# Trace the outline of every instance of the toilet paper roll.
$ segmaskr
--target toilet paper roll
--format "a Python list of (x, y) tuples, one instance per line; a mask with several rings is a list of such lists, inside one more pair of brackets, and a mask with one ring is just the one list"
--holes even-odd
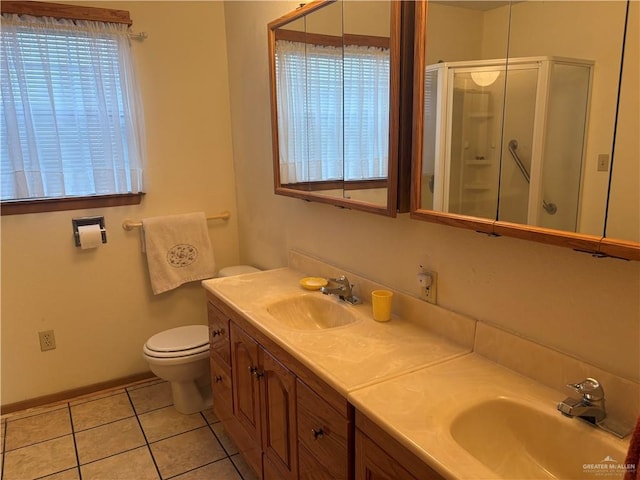
[(81, 249), (89, 249), (96, 248), (102, 244), (102, 233), (99, 224), (92, 224), (94, 225), (79, 226), (78, 229), (80, 244)]

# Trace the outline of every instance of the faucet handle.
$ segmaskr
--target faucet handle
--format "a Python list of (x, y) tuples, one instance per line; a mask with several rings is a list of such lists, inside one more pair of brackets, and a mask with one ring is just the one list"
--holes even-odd
[(598, 401), (604, 399), (604, 391), (601, 385), (596, 379), (592, 378), (588, 378), (577, 384), (568, 383), (567, 386), (583, 396), (584, 399), (591, 401)]
[(341, 276), (333, 278), (329, 278), (329, 280), (338, 283), (343, 282), (346, 280), (346, 276), (345, 275), (341, 275)]

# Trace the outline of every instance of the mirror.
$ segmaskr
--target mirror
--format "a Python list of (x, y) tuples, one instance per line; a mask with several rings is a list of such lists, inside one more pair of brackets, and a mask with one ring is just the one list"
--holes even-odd
[(361, 1), (355, 2), (337, 0), (313, 2), (269, 24), (273, 148), (275, 193), (393, 216), (397, 209), (399, 83), (400, 57), (400, 2)]
[[(505, 89), (509, 12), (503, 1), (473, 2), (434, 2), (429, 3), (427, 23), (425, 55), (423, 129), (423, 147), (420, 196), (420, 209), (430, 210), (488, 219), (496, 217), (500, 166), (501, 121)], [(484, 39), (484, 31), (492, 32), (490, 38)]]
[[(416, 7), (416, 69), (414, 83), (414, 133), (414, 148), (412, 217), (478, 230), (488, 234), (513, 236), (595, 252), (601, 251), (612, 157), (628, 158), (635, 167), (634, 186), (628, 187), (636, 193), (635, 212), (637, 218), (638, 162), (637, 132), (634, 151), (626, 151), (619, 141), (613, 151), (621, 60), (625, 30), (627, 1), (442, 1), (417, 2)], [(634, 127), (637, 131), (637, 66), (635, 79), (626, 80), (635, 87)], [(611, 197), (615, 199), (618, 180), (613, 176)], [(622, 76), (630, 76), (631, 66)]]
[(640, 61), (640, 44), (637, 40), (640, 35), (640, 2), (630, 2), (626, 36), (628, 40), (625, 45), (620, 93), (619, 107), (611, 177), (610, 194), (607, 212), (607, 220), (605, 234), (606, 238), (621, 239), (638, 243), (640, 239), (640, 144), (638, 138), (638, 125), (640, 125)]

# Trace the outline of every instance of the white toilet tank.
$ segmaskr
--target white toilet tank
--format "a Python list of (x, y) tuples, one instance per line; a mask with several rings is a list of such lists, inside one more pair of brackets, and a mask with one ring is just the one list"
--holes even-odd
[(254, 267), (246, 265), (236, 265), (238, 266), (233, 266), (222, 268), (218, 273), (217, 277), (228, 277), (250, 273), (255, 273), (261, 271)]

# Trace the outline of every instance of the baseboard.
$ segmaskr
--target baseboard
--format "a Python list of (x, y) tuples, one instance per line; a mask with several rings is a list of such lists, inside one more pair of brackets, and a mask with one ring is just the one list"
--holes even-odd
[(155, 376), (151, 371), (141, 373), (115, 379), (90, 385), (30, 399), (0, 406), (0, 414), (4, 415), (27, 409), (64, 401), (77, 397), (94, 393), (104, 390), (121, 387), (154, 378)]

